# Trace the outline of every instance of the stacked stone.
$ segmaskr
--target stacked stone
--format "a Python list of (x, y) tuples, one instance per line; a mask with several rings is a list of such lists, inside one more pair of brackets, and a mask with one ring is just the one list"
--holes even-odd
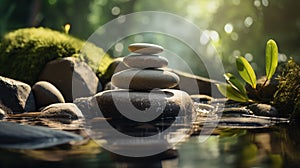
[[(168, 65), (168, 60), (161, 56), (157, 55), (165, 50), (160, 46), (144, 43), (136, 43), (131, 45), (127, 48), (133, 53), (123, 59), (124, 63), (130, 68), (116, 73), (112, 77), (112, 84), (120, 89), (113, 90), (109, 90), (99, 93), (94, 96), (103, 117), (110, 118), (114, 121), (121, 120), (126, 121), (126, 123), (133, 121), (138, 123), (142, 122), (143, 123), (150, 121), (159, 122), (171, 119), (174, 123), (179, 116), (189, 119), (194, 111), (192, 101), (189, 95), (184, 91), (173, 89), (171, 89), (179, 84), (179, 77), (175, 74), (166, 70), (162, 69)], [(116, 124), (120, 124), (118, 121)]]
[(129, 45), (128, 49), (135, 54), (126, 57), (122, 60), (127, 66), (131, 68), (117, 73), (112, 76), (112, 84), (119, 88), (125, 89), (129, 89), (141, 91), (148, 91), (154, 89), (166, 89), (175, 87), (179, 82), (179, 78), (176, 74), (160, 69), (168, 65), (168, 60), (165, 58), (156, 54), (162, 53), (164, 49), (160, 46), (152, 44), (140, 43), (137, 43)]

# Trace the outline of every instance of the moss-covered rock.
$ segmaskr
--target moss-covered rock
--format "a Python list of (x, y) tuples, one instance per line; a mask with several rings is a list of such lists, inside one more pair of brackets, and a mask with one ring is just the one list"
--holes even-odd
[(283, 74), (278, 77), (279, 82), (278, 89), (274, 96), (274, 105), (278, 107), (276, 108), (283, 113), (287, 115), (292, 115), (292, 117), (297, 118), (300, 122), (300, 70), (300, 66), (296, 64), (294, 60), (290, 59), (283, 69), (282, 73)]
[[(86, 62), (100, 78), (105, 74), (105, 70), (111, 62), (111, 58), (100, 48), (96, 47), (94, 44), (88, 43), (66, 34), (46, 28), (24, 28), (6, 34), (2, 40), (0, 46), (0, 75), (12, 78), (31, 84), (35, 83), (41, 71), (46, 63), (57, 58), (67, 57), (71, 56)], [(84, 46), (84, 50), (80, 51)], [(104, 55), (101, 60), (99, 58)]]

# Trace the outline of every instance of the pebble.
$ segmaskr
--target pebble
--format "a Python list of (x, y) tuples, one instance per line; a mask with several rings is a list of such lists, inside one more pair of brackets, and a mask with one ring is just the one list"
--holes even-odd
[(117, 73), (112, 76), (112, 84), (119, 88), (125, 89), (142, 90), (151, 90), (157, 88), (163, 88), (161, 89), (168, 88), (172, 88), (176, 86), (179, 82), (179, 78), (176, 74), (164, 70), (154, 69), (141, 70), (137, 69), (129, 69)]
[(83, 118), (83, 115), (79, 108), (74, 104), (72, 103), (54, 103), (56, 104), (52, 104), (46, 107), (41, 111), (41, 115), (39, 115), (39, 118), (58, 119), (73, 120), (80, 119), (78, 118)]
[(6, 115), (5, 111), (0, 108), (0, 120), (4, 118)]
[(32, 89), (35, 97), (36, 105), (38, 109), (42, 107), (44, 107), (54, 103), (64, 103), (65, 101), (63, 96), (59, 90), (53, 85), (50, 83), (46, 81), (40, 81), (36, 83), (32, 86)]
[(253, 104), (249, 106), (248, 105), (248, 109), (249, 109), (256, 115), (261, 116), (274, 117), (278, 117), (278, 112), (276, 108), (270, 105), (266, 104), (256, 103), (257, 104)]
[(158, 45), (147, 43), (134, 43), (128, 46), (129, 51), (136, 53), (143, 54), (157, 54), (163, 52), (164, 48)]
[(131, 55), (124, 58), (123, 61), (128, 67), (135, 68), (145, 69), (146, 68), (162, 68), (167, 66), (168, 64), (168, 60), (165, 58), (161, 56), (153, 55)]

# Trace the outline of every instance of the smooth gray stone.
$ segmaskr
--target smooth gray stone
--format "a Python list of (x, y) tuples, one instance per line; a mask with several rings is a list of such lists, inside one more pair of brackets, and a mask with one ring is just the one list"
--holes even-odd
[(266, 104), (256, 103), (257, 104), (253, 104), (249, 106), (248, 105), (248, 109), (250, 109), (255, 115), (262, 116), (274, 117), (278, 117), (278, 112), (276, 108), (270, 105)]
[(147, 69), (143, 70), (137, 69), (129, 69), (117, 73), (112, 76), (112, 84), (119, 88), (125, 89), (142, 90), (151, 90), (157, 88), (166, 89), (175, 87), (179, 82), (179, 77), (175, 74), (174, 73), (163, 70), (155, 69)]
[(84, 139), (80, 136), (75, 134), (63, 131), (55, 130), (45, 127), (36, 126), (22, 125), (16, 123), (8, 122), (0, 122), (0, 146), (1, 148), (22, 149), (37, 149), (50, 147), (54, 146), (68, 143), (72, 141), (79, 141)]
[(54, 103), (65, 103), (64, 97), (63, 96), (59, 90), (53, 85), (50, 83), (46, 81), (40, 81), (36, 83), (32, 86), (32, 89), (35, 97), (36, 103), (37, 108), (40, 109), (39, 108), (47, 106)]
[(147, 43), (133, 43), (128, 46), (129, 51), (136, 53), (143, 54), (159, 54), (157, 53), (163, 52), (164, 48), (158, 45)]
[(144, 118), (153, 117), (152, 114), (160, 114), (156, 119), (172, 117), (181, 116), (190, 117), (194, 114), (195, 110), (191, 99), (189, 95), (185, 92), (179, 90), (169, 89), (165, 89), (152, 92), (143, 92), (123, 90), (110, 90), (98, 93), (93, 98), (91, 104), (92, 108), (100, 110), (103, 116), (99, 116), (102, 117), (116, 119), (121, 119), (125, 118), (123, 114), (128, 114), (141, 115), (142, 120)]
[(39, 80), (43, 81), (47, 81), (53, 84), (63, 95), (66, 102), (73, 102), (77, 98), (82, 97), (86, 97), (94, 95), (98, 90), (102, 90), (102, 86), (98, 78), (89, 66), (84, 62), (80, 61), (75, 58), (71, 57), (65, 57), (67, 58), (58, 59), (48, 62), (43, 70), (40, 75)]
[(148, 68), (162, 68), (167, 66), (168, 64), (168, 60), (165, 58), (161, 56), (153, 55), (129, 55), (131, 56), (124, 57), (123, 61), (128, 67), (135, 68), (143, 69)]
[(8, 78), (7, 78), (0, 76), (0, 107), (3, 107), (6, 113), (11, 113), (15, 114), (20, 113), (31, 111), (36, 111), (36, 108), (34, 96), (31, 90), (31, 88), (28, 84), (15, 80)]
[(6, 115), (5, 111), (0, 108), (0, 120), (4, 118)]
[(74, 104), (72, 103), (54, 103), (56, 104), (52, 104), (46, 107), (41, 111), (41, 115), (38, 116), (41, 118), (64, 119), (71, 120), (75, 120), (79, 118), (83, 118), (83, 115), (79, 108)]

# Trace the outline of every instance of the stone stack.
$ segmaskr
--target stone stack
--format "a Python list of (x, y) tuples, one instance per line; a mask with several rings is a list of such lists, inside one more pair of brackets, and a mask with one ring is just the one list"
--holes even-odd
[(161, 46), (143, 43), (137, 43), (129, 45), (128, 49), (135, 54), (133, 54), (128, 56), (123, 59), (124, 63), (130, 68), (116, 73), (112, 77), (112, 84), (118, 88), (117, 90), (109, 90), (99, 93), (94, 96), (101, 112), (105, 118), (112, 118), (112, 121), (120, 120), (130, 122), (140, 123), (171, 120), (170, 124), (172, 124), (178, 116), (191, 118), (192, 114), (194, 110), (192, 101), (189, 95), (185, 92), (179, 90), (171, 89), (178, 85), (179, 81), (179, 77), (175, 74), (166, 70), (162, 69), (168, 65), (168, 60), (161, 56), (155, 54), (160, 54), (164, 50)]
[(154, 89), (166, 89), (175, 87), (179, 82), (179, 78), (176, 74), (160, 69), (168, 65), (168, 61), (166, 58), (153, 54), (157, 54), (163, 51), (163, 48), (157, 45), (141, 43), (132, 44), (128, 47), (131, 52), (135, 53), (124, 58), (123, 61), (127, 66), (131, 68), (117, 73), (112, 76), (112, 84), (119, 88), (126, 89), (141, 91), (148, 91)]

